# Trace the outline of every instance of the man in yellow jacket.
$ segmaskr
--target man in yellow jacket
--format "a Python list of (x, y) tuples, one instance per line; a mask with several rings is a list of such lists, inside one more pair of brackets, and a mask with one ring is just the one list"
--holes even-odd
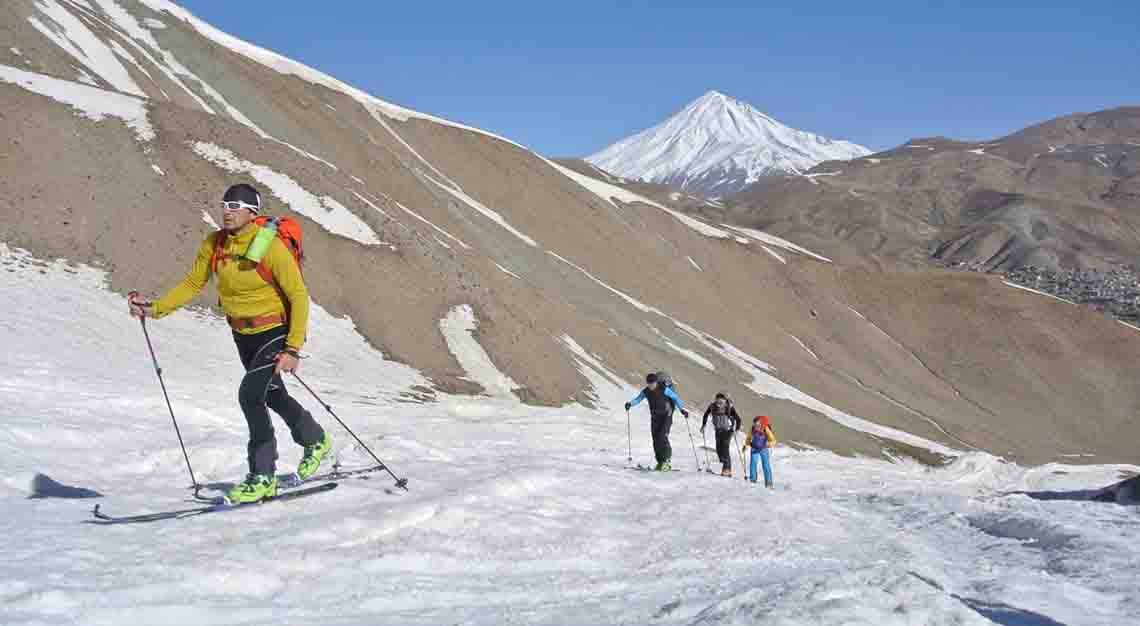
[[(152, 303), (135, 292), (130, 298), (131, 314), (137, 317), (162, 318), (192, 300), (206, 285), (211, 275), (216, 275), (220, 304), (233, 330), (233, 338), (246, 373), (239, 387), (239, 401), (249, 427), (248, 459), (249, 475), (226, 494), (231, 503), (258, 501), (277, 494), (276, 468), (277, 448), (268, 406), (287, 422), (294, 441), (305, 448), (296, 473), (302, 480), (312, 476), (331, 447), (331, 439), (309, 412), (287, 393), (280, 373), (295, 371), (299, 365), (299, 352), (305, 342), (310, 300), (298, 263), (283, 241), (274, 235), (260, 263), (271, 271), (275, 284), (268, 283), (257, 270), (258, 263), (246, 256), (260, 228), (253, 220), (262, 210), (261, 196), (252, 185), (240, 184), (228, 188), (222, 201), (224, 229), (208, 236), (200, 246), (192, 267), (181, 283)], [(219, 249), (218, 237), (225, 237)]]

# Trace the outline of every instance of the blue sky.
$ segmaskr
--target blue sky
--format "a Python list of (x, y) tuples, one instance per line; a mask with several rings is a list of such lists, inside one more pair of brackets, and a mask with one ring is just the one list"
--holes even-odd
[(655, 124), (712, 88), (741, 99), (791, 126), (883, 150), (915, 136), (943, 135), (963, 139), (989, 139), (1062, 114), (1140, 103), (1140, 1), (1007, 3), (841, 2), (593, 2), (494, 2), (337, 0), (329, 2), (182, 0), (181, 4), (221, 29), (299, 60), (392, 102), (499, 133), (551, 156), (581, 156)]

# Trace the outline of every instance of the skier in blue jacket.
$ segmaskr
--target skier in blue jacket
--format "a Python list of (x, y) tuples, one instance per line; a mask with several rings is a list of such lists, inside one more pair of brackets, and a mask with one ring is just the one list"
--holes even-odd
[(656, 462), (655, 471), (670, 471), (672, 450), (669, 440), (673, 411), (679, 409), (687, 420), (690, 414), (684, 407), (683, 403), (671, 386), (662, 382), (657, 373), (649, 373), (646, 378), (646, 387), (633, 399), (625, 405), (626, 411), (646, 400), (648, 401), (651, 415), (651, 431)]

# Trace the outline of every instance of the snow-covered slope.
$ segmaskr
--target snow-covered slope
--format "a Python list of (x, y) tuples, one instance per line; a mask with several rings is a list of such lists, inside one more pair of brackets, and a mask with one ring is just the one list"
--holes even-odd
[(587, 158), (589, 162), (616, 176), (651, 182), (676, 185), (688, 191), (716, 198), (730, 195), (767, 175), (785, 173), (800, 173), (825, 160), (847, 160), (870, 154), (868, 149), (850, 142), (831, 139), (785, 126), (746, 103), (715, 91), (710, 91), (661, 124), (622, 140)]
[[(312, 335), (320, 355), (305, 361), (301, 374), (410, 486), (396, 491), (386, 475), (343, 481), (335, 491), (308, 499), (201, 517), (127, 526), (87, 525), (94, 503), (113, 515), (186, 508), (188, 477), (137, 323), (127, 316), (124, 297), (105, 290), (106, 274), (83, 265), (43, 261), (0, 247), (0, 394), (0, 561), (0, 624), (23, 624), (651, 624), (857, 624), (862, 625), (1127, 624), (1140, 618), (1140, 563), (1134, 507), (1084, 500), (1082, 491), (1108, 484), (1135, 467), (1050, 465), (1028, 470), (975, 452), (942, 469), (780, 447), (774, 453), (775, 491), (697, 471), (683, 426), (672, 429), (677, 473), (649, 474), (627, 469), (626, 423), (613, 415), (635, 390), (567, 335), (560, 339), (591, 384), (598, 409), (530, 407), (508, 396), (471, 398), (441, 394), (436, 402), (410, 402), (406, 393), (425, 382), (417, 372), (373, 350), (350, 322), (315, 308)], [(180, 313), (149, 327), (199, 482), (219, 488), (244, 472), (245, 424), (230, 392), (241, 376), (225, 323), (213, 315)], [(448, 313), (449, 346), (473, 378), (508, 380), (482, 352), (467, 309)], [(368, 458), (302, 390), (291, 387), (334, 436), (334, 457), (348, 467), (364, 466)], [(634, 462), (650, 460), (648, 418), (639, 407), (631, 420)], [(280, 435), (280, 470), (290, 470), (301, 451)], [(1001, 496), (1006, 490), (1056, 491), (1046, 494)]]

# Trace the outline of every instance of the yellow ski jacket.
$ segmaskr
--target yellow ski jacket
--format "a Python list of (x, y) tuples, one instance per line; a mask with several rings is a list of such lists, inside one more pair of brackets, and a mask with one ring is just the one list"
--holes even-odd
[[(285, 345), (299, 351), (305, 343), (309, 313), (309, 297), (299, 266), (285, 244), (278, 237), (274, 239), (263, 261), (273, 274), (280, 292), (258, 274), (255, 262), (242, 258), (260, 227), (250, 223), (238, 233), (227, 238), (223, 258), (216, 273), (220, 304), (225, 314), (232, 318), (245, 319), (288, 314), (289, 331)], [(180, 283), (153, 303), (153, 314), (156, 319), (163, 317), (189, 302), (204, 288), (213, 272), (211, 265), (216, 239), (219, 234), (215, 232), (208, 236), (200, 246), (191, 269)], [(283, 325), (278, 322), (251, 328), (240, 328), (235, 331), (244, 334), (254, 334)], [(287, 312), (284, 299), (290, 304)]]

